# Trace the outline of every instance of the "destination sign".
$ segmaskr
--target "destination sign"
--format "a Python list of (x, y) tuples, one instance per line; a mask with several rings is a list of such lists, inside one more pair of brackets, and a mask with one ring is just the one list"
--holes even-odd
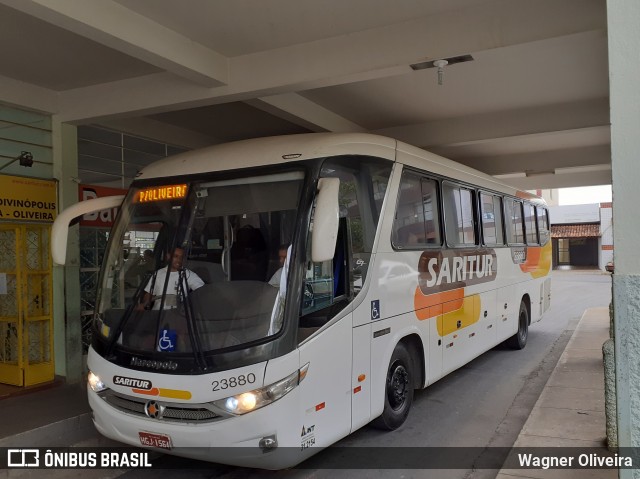
[(136, 198), (139, 203), (144, 203), (177, 199), (186, 197), (187, 189), (187, 184), (182, 184), (180, 185), (167, 185), (148, 188), (138, 191)]

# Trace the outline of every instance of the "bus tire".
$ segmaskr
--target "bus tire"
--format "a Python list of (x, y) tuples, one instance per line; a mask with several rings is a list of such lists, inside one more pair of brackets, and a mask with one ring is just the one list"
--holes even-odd
[(394, 430), (400, 427), (405, 421), (410, 411), (413, 399), (414, 389), (414, 376), (413, 360), (411, 355), (406, 346), (402, 343), (398, 343), (395, 348), (390, 361), (385, 384), (385, 394), (384, 409), (382, 415), (375, 419), (373, 422), (374, 427), (386, 430)]
[(523, 349), (526, 345), (528, 336), (529, 314), (528, 309), (524, 300), (522, 300), (520, 306), (518, 316), (518, 328), (517, 333), (507, 340), (507, 345), (511, 348), (517, 350)]

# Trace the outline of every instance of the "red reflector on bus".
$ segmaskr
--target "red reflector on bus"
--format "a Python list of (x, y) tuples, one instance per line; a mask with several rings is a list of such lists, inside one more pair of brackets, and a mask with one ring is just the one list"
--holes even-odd
[(323, 402), (315, 406), (315, 410), (318, 411), (319, 411), (325, 408), (325, 402)]
[(353, 390), (354, 394), (355, 394), (361, 391), (361, 386), (358, 386)]

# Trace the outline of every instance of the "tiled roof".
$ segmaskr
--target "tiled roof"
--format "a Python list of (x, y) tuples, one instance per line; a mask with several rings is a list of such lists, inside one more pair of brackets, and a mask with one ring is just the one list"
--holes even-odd
[(574, 238), (597, 237), (601, 237), (600, 226), (597, 222), (596, 224), (580, 224), (558, 225), (551, 225), (551, 234), (552, 238)]

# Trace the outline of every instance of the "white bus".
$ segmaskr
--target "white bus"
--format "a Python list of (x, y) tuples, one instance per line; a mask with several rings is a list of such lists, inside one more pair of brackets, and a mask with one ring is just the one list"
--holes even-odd
[[(541, 199), (503, 184), (482, 173), (395, 140), (374, 135), (329, 133), (255, 139), (205, 148), (158, 161), (140, 171), (123, 202), (121, 197), (85, 201), (62, 213), (53, 228), (53, 261), (64, 264), (68, 221), (78, 215), (122, 203), (102, 264), (90, 351), (88, 396), (96, 428), (104, 435), (121, 442), (220, 463), (274, 469), (293, 466), (370, 422), (387, 430), (401, 427), (410, 412), (414, 390), (431, 384), (504, 340), (516, 350), (525, 347), (529, 324), (540, 320), (550, 303), (551, 246), (547, 208)], [(138, 238), (153, 246), (137, 264), (123, 254)]]

